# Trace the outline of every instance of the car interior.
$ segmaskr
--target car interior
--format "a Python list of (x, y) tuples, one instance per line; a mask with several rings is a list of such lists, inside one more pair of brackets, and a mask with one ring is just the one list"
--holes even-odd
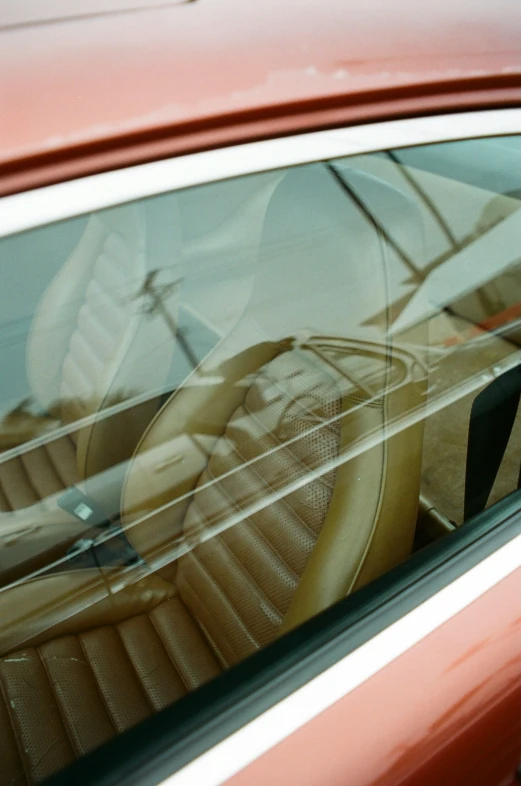
[[(521, 434), (516, 377), (505, 394), (504, 375), (518, 370), (521, 288), (515, 248), (506, 252), (502, 232), (515, 232), (521, 204), (518, 195), (497, 193), (381, 154), (307, 165), (220, 182), (119, 206), (44, 228), (55, 236), (40, 245), (50, 261), (33, 306), (25, 304), (22, 277), (4, 297), (31, 312), (0, 324), (3, 378), (0, 429), (0, 784), (37, 783), (166, 707), (398, 565), (518, 487)], [(0, 272), (37, 254), (41, 229), (0, 240)], [(506, 396), (513, 414), (503, 426), (494, 466), (483, 458), (482, 412), (503, 411)], [(485, 274), (467, 259), (487, 259), (495, 242), (500, 260)], [(488, 494), (475, 500), (484, 463)]]

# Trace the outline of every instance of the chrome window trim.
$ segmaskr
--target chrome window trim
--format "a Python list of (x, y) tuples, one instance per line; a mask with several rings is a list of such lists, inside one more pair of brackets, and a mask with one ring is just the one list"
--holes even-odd
[(409, 146), (472, 138), (521, 133), (521, 109), (513, 108), (460, 113), (380, 122), (337, 129), (302, 134), (212, 150), (129, 167), (73, 180), (5, 197), (0, 200), (0, 237), (100, 209), (175, 190), (238, 176), (322, 160)]

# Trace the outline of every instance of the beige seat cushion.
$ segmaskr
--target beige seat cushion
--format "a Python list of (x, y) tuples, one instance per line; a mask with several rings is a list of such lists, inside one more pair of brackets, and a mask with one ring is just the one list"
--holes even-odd
[(0, 659), (0, 783), (20, 786), (37, 782), (179, 698), (219, 673), (221, 668), (179, 597), (173, 597), (150, 610), (114, 625), (105, 625), (80, 634), (60, 637), (36, 647), (28, 647)]
[[(36, 782), (152, 714), (267, 644), (281, 634), (407, 556), (412, 540), (419, 482), (409, 465), (421, 446), (421, 432), (397, 436), (336, 467), (340, 453), (370, 429), (380, 433), (396, 393), (367, 402), (362, 389), (388, 387), (388, 354), (375, 347), (357, 355), (344, 343), (330, 339), (277, 353), (226, 391), (221, 437), (215, 434), (217, 407), (199, 412), (203, 421), (207, 413), (214, 438), (205, 469), (194, 478), (195, 493), (182, 515), (184, 557), (175, 558), (175, 504), (147, 527), (163, 528), (162, 554), (171, 550), (170, 581), (154, 574), (127, 586), (119, 570), (77, 571), (22, 584), (0, 593), (0, 650), (7, 654), (0, 661), (0, 733), (3, 767), (0, 783)], [(178, 400), (174, 394), (148, 431), (163, 433), (164, 420), (178, 424)], [(386, 499), (386, 482), (396, 474), (401, 480), (400, 495), (392, 483), (392, 499)], [(163, 458), (158, 468), (175, 481), (177, 463), (163, 467)], [(149, 552), (149, 566), (135, 571), (153, 569), (154, 552)], [(144, 466), (135, 462), (142, 483)], [(126, 532), (137, 538), (139, 526)], [(263, 347), (268, 357), (277, 350)]]
[(0, 511), (7, 512), (31, 506), (63, 491), (80, 480), (76, 464), (76, 448), (71, 438), (66, 435), (13, 458), (4, 463), (0, 463)]

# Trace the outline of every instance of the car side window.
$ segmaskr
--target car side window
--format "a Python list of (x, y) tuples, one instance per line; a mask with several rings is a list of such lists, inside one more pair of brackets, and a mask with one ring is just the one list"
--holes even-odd
[[(473, 517), (517, 488), (521, 455), (520, 393), (521, 289), (521, 192), (518, 137), (386, 151), (249, 175), (119, 205), (0, 240), (0, 370), (0, 735), (9, 740), (6, 784), (23, 773), (29, 783), (44, 778), (167, 706), (404, 562), (417, 551), (471, 523)], [(19, 700), (29, 681), (38, 701)]]
[(521, 450), (521, 426), (517, 413), (517, 377), (521, 291), (519, 239), (521, 187), (519, 172), (521, 149), (519, 136), (433, 145), (350, 159), (349, 164), (381, 177), (415, 199), (422, 218), (426, 243), (423, 266), (407, 254), (407, 269), (394, 268), (402, 283), (400, 313), (392, 328), (396, 337), (409, 326), (425, 322), (428, 326), (429, 356), (429, 384), (428, 409), (438, 410), (426, 416), (422, 476), (425, 495), (424, 507), (433, 506), (457, 525), (517, 488)]

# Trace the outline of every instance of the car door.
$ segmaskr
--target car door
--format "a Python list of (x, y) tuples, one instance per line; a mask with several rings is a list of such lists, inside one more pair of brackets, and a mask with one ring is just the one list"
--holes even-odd
[[(343, 487), (343, 505), (331, 531), (340, 531), (324, 563), (300, 577), (298, 613), (267, 641), (216, 678), (111, 740), (54, 777), (54, 783), (264, 783), (269, 778), (292, 783), (512, 783), (520, 754), (521, 649), (521, 524), (518, 479), (521, 455), (518, 418), (499, 426), (505, 445), (497, 468), (489, 461), (490, 436), (478, 430), (478, 453), (469, 450), (468, 430), (477, 423), (475, 402), (493, 387), (492, 425), (504, 409), (503, 380), (520, 365), (517, 313), (519, 201), (515, 188), (503, 189), (501, 173), (515, 171), (521, 122), (518, 109), (372, 124), (363, 136), (356, 128), (257, 143), (237, 157), (233, 147), (178, 159), (158, 186), (153, 176), (137, 182), (133, 168), (99, 175), (95, 200), (77, 180), (33, 192), (23, 212), (23, 195), (3, 199), (0, 230), (6, 238), (78, 216), (101, 215), (119, 205), (178, 195), (182, 251), (188, 260), (178, 289), (187, 337), (195, 335), (206, 386), (222, 384), (226, 361), (263, 342), (280, 342), (291, 331), (292, 345), (327, 364), (349, 389), (350, 407), (329, 418), (333, 421), (362, 412), (341, 451), (289, 477), (280, 471), (280, 484), (255, 497), (255, 515), (335, 469)], [(227, 229), (210, 206), (228, 194), (235, 205), (234, 177), (250, 197)], [(345, 591), (322, 595), (339, 563), (342, 571), (358, 547), (361, 566)], [(232, 469), (240, 481), (217, 535), (238, 528), (244, 518), (240, 467)], [(125, 565), (122, 582), (164, 567), (144, 540), (142, 563)], [(467, 517), (476, 465), (485, 467), (490, 494)], [(457, 171), (458, 149), (477, 162), (484, 138), (488, 149), (487, 173)], [(169, 397), (185, 386), (196, 393), (202, 382), (188, 367), (160, 391)], [(213, 645), (220, 631), (220, 617), (211, 611), (198, 624)], [(188, 533), (167, 557), (172, 563), (201, 544)], [(371, 523), (386, 509), (385, 537), (374, 550)], [(309, 402), (305, 428), (312, 433), (325, 427)], [(362, 549), (352, 534), (368, 518), (371, 536)], [(386, 410), (383, 427), (371, 425), (382, 400), (400, 401)], [(136, 450), (124, 472), (148, 472)], [(202, 419), (208, 431), (190, 433), (190, 439), (212, 436), (213, 411)], [(220, 552), (205, 535), (211, 567)], [(245, 602), (239, 591), (225, 585), (233, 603)], [(375, 465), (383, 491), (374, 504)], [(142, 494), (147, 507), (156, 493), (151, 483)], [(268, 409), (279, 396), (275, 386), (265, 396)], [(162, 453), (154, 472), (172, 464)], [(162, 498), (161, 513), (178, 499)], [(508, 166), (495, 149), (507, 149)], [(276, 617), (262, 599), (262, 613)], [(179, 340), (173, 351), (188, 356)], [(363, 456), (379, 457), (366, 466)], [(444, 154), (450, 142), (454, 158)]]

